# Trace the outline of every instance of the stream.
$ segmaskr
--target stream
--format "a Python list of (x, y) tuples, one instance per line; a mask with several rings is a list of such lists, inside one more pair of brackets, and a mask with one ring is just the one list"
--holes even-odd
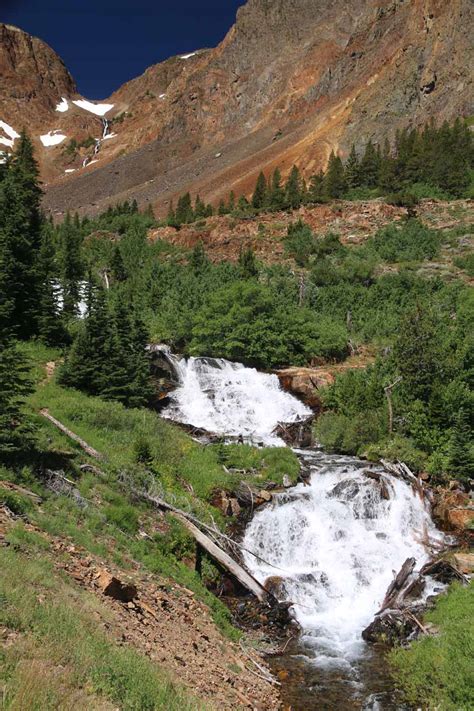
[[(388, 586), (406, 559), (414, 556), (417, 570), (443, 545), (444, 536), (435, 526), (426, 505), (409, 485), (376, 467), (356, 458), (328, 454), (316, 448), (294, 450), (311, 477), (308, 485), (303, 483), (274, 496), (272, 502), (254, 515), (244, 534), (244, 546), (262, 557), (245, 554), (245, 564), (258, 581), (270, 583), (272, 591), (279, 599), (293, 602), (292, 613), (301, 628), (300, 636), (288, 645), (284, 654), (272, 661), (275, 671), (284, 671), (281, 690), (283, 701), (295, 711), (308, 711), (313, 709), (387, 711), (403, 708), (397, 701), (383, 653), (363, 642), (361, 633), (380, 608)], [(310, 411), (299, 400), (281, 390), (277, 376), (263, 373), (226, 360), (202, 358), (179, 359), (167, 352), (180, 382), (162, 416), (217, 433), (271, 446), (284, 445), (273, 431), (279, 422), (290, 423), (306, 417)], [(439, 591), (434, 582), (428, 581), (424, 597)], [(363, 471), (368, 469), (376, 476), (369, 477)]]

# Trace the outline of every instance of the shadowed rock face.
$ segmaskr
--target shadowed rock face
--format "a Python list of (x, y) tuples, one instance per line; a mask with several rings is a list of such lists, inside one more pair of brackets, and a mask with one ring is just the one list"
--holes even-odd
[[(117, 136), (103, 144), (98, 163), (83, 171), (78, 156), (75, 174), (65, 176), (61, 147), (39, 151), (44, 173), (50, 183), (45, 206), (60, 212), (72, 207), (91, 214), (120, 199), (132, 198), (161, 207), (174, 195), (189, 189), (214, 202), (231, 190), (248, 192), (261, 168), (267, 173), (279, 164), (284, 173), (296, 162), (307, 175), (323, 167), (332, 148), (346, 156), (352, 142), (361, 147), (369, 137), (379, 142), (392, 137), (398, 127), (422, 124), (432, 117), (439, 121), (473, 113), (471, 66), (474, 7), (471, 0), (378, 0), (250, 0), (238, 10), (236, 23), (216, 49), (200, 50), (187, 58), (175, 57), (148, 69), (143, 75), (119, 88), (107, 102), (115, 104), (107, 118), (122, 115), (122, 120), (112, 127)], [(70, 97), (76, 89), (60, 61), (48, 47), (18, 31), (3, 27), (3, 36), (22, 35), (20, 55), (34, 41), (50, 54), (50, 66), (41, 72), (51, 78), (50, 92)], [(69, 138), (87, 131), (100, 135), (101, 121), (74, 108), (65, 114), (52, 114)], [(23, 79), (9, 79), (8, 90), (0, 83), (2, 94), (9, 90), (8, 111), (13, 93), (24, 94)], [(34, 110), (27, 112), (29, 122), (35, 132)], [(24, 98), (14, 99), (17, 117)], [(41, 127), (45, 126), (45, 106), (41, 103)]]

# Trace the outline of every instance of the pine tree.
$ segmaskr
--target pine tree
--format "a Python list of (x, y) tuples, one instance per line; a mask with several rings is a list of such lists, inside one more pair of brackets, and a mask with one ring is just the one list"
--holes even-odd
[(387, 138), (384, 144), (384, 148), (381, 157), (378, 181), (378, 185), (383, 191), (390, 192), (397, 189), (395, 165), (394, 159), (392, 158), (390, 144)]
[(201, 272), (209, 263), (202, 241), (199, 241), (194, 247), (189, 260), (189, 263), (195, 273)]
[(127, 278), (127, 273), (122, 256), (120, 247), (118, 243), (116, 243), (114, 249), (111, 260), (110, 265), (112, 276), (115, 282), (124, 282)]
[(78, 304), (80, 300), (80, 283), (84, 274), (84, 267), (81, 254), (82, 236), (76, 224), (71, 220), (69, 212), (60, 229), (60, 234), (62, 258), (62, 273), (61, 280), (63, 292), (63, 310), (67, 315), (74, 316), (78, 314)]
[(252, 206), (256, 209), (261, 209), (266, 205), (268, 192), (267, 187), (267, 182), (264, 174), (260, 171), (256, 184), (254, 192), (252, 198)]
[(371, 188), (377, 186), (380, 167), (380, 159), (377, 153), (377, 150), (370, 139), (366, 146), (365, 151), (360, 164), (360, 173), (361, 185)]
[(449, 469), (450, 473), (460, 480), (466, 481), (470, 479), (474, 478), (474, 463), (473, 450), (474, 444), (473, 440), (472, 429), (469, 424), (467, 413), (462, 409), (457, 413), (449, 447)]
[(231, 214), (235, 209), (235, 196), (234, 191), (231, 191), (229, 195), (228, 210)]
[(40, 277), (40, 296), (38, 320), (38, 334), (43, 341), (50, 345), (60, 345), (66, 343), (68, 338), (60, 307), (61, 291), (56, 269), (54, 244), (50, 228), (44, 225), (42, 242), (39, 255), (38, 270)]
[(259, 271), (254, 251), (250, 247), (240, 251), (239, 256), (238, 264), (241, 272), (242, 278), (247, 279), (258, 277)]
[(335, 155), (334, 151), (331, 151), (328, 166), (324, 180), (324, 187), (326, 196), (331, 199), (338, 199), (342, 197), (346, 189), (344, 169), (340, 156)]
[(195, 219), (199, 219), (205, 217), (206, 217), (206, 205), (200, 198), (198, 194), (195, 201), (194, 216)]
[(272, 176), (270, 189), (269, 202), (270, 208), (275, 211), (280, 210), (284, 208), (285, 198), (285, 192), (282, 185), (280, 169), (276, 168)]
[(32, 389), (27, 376), (28, 368), (25, 360), (21, 353), (16, 348), (6, 332), (0, 330), (0, 462), (10, 462), (22, 452), (27, 450), (32, 444), (32, 428), (23, 410), (24, 400)]
[(326, 201), (326, 198), (324, 188), (324, 173), (322, 170), (317, 174), (311, 175), (309, 190), (309, 200), (314, 203), (322, 203)]
[(219, 216), (223, 216), (227, 214), (228, 213), (228, 209), (223, 199), (221, 199), (218, 206), (218, 214)]
[(348, 189), (352, 189), (359, 188), (361, 184), (360, 181), (360, 166), (359, 161), (354, 144), (352, 144), (351, 150), (346, 163), (345, 168), (345, 181)]
[(285, 186), (285, 207), (292, 209), (296, 209), (300, 207), (301, 203), (301, 190), (300, 173), (298, 168), (295, 164), (291, 171)]
[[(3, 325), (9, 329), (14, 328), (17, 335), (23, 339), (37, 334), (41, 285), (38, 269), (38, 260), (41, 243), (41, 222), (40, 205), (41, 191), (38, 178), (39, 172), (33, 153), (32, 142), (23, 131), (17, 142), (15, 151), (0, 183), (0, 260), (2, 264), (2, 291), (0, 298), (1, 302), (9, 304), (7, 321)], [(3, 319), (7, 319), (7, 309), (0, 307), (3, 313)]]
[(173, 201), (171, 201), (168, 209), (167, 218), (167, 224), (170, 226), (176, 227), (177, 225), (176, 215), (173, 204)]
[(194, 216), (191, 199), (190, 193), (189, 192), (179, 198), (175, 214), (176, 222), (178, 225), (190, 223), (194, 221)]

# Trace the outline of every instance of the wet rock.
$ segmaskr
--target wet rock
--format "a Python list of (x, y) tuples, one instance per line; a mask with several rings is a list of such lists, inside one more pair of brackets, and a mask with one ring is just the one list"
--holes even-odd
[(328, 496), (332, 498), (338, 498), (344, 501), (354, 498), (360, 491), (360, 485), (357, 481), (350, 479), (339, 482), (339, 483), (334, 486), (332, 490), (329, 492)]
[(285, 578), (281, 576), (271, 576), (265, 580), (264, 585), (265, 589), (277, 599), (283, 599), (287, 594), (287, 590), (285, 584)]
[(286, 488), (290, 488), (292, 485), (292, 481), (289, 475), (285, 474), (283, 477), (283, 486)]
[(436, 518), (446, 527), (451, 530), (458, 531), (469, 531), (474, 517), (474, 507), (468, 494), (462, 491), (458, 487), (458, 482), (453, 482), (453, 490), (448, 491), (439, 489), (436, 493), (436, 502), (433, 513)]
[(124, 583), (113, 575), (106, 571), (101, 571), (97, 579), (97, 583), (102, 593), (107, 596), (119, 601), (128, 603), (133, 605), (132, 600), (134, 600), (138, 593), (136, 586), (130, 583)]
[(447, 560), (443, 558), (439, 558), (424, 565), (420, 571), (420, 575), (428, 575), (437, 581), (442, 583), (447, 584), (455, 580), (464, 580), (464, 576)]
[(409, 618), (400, 610), (387, 610), (376, 616), (371, 624), (363, 630), (362, 637), (366, 642), (373, 643), (383, 643), (393, 645), (408, 638), (412, 634), (415, 629), (415, 622)]

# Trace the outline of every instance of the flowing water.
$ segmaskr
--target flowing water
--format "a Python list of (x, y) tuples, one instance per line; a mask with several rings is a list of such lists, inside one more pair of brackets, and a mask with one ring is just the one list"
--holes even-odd
[[(246, 566), (261, 583), (271, 578), (278, 598), (293, 602), (292, 613), (302, 628), (300, 637), (275, 664), (291, 672), (282, 689), (283, 698), (296, 711), (315, 709), (363, 709), (377, 711), (399, 709), (383, 657), (365, 644), (360, 635), (381, 605), (388, 586), (407, 558), (415, 556), (417, 570), (443, 542), (443, 535), (436, 529), (424, 502), (407, 484), (381, 471), (379, 481), (364, 474), (367, 464), (355, 458), (327, 454), (317, 449), (295, 451), (311, 474), (310, 485), (302, 484), (275, 496), (271, 504), (255, 514), (245, 533), (244, 546), (262, 557), (246, 554)], [(196, 358), (177, 360), (169, 354), (178, 373), (180, 385), (173, 395), (164, 416), (221, 434), (240, 435), (269, 444), (282, 444), (272, 431), (279, 422), (293, 422), (308, 415), (308, 409), (292, 396), (281, 391), (277, 377), (222, 360)], [(425, 594), (433, 592), (434, 586), (429, 584)]]

